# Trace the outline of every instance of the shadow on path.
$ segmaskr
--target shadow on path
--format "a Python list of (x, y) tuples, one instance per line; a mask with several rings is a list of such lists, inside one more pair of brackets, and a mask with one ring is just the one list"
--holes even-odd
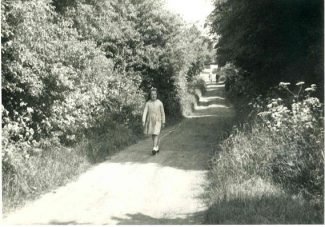
[(324, 224), (323, 216), (324, 208), (316, 208), (302, 202), (301, 199), (294, 199), (289, 197), (278, 195), (264, 195), (263, 197), (241, 198), (235, 198), (227, 200), (223, 200), (211, 206), (207, 213), (206, 224), (259, 224)]
[(204, 218), (205, 212), (200, 212), (192, 214), (188, 215), (185, 215), (184, 218), (155, 218), (141, 213), (131, 214), (126, 214), (127, 217), (124, 218), (114, 217), (112, 219), (116, 220), (118, 225), (131, 225), (129, 224), (136, 225), (163, 225), (167, 224), (171, 225), (192, 224), (197, 224), (196, 221), (199, 218), (203, 220)]

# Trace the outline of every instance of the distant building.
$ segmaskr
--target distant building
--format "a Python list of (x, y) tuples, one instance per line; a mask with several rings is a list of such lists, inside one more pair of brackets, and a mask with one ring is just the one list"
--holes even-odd
[(215, 73), (214, 71), (220, 68), (218, 66), (217, 64), (211, 64), (209, 65), (205, 65), (205, 67), (201, 73), (201, 77), (207, 81), (211, 82), (216, 81), (215, 77)]
[(218, 69), (219, 68), (217, 64), (211, 64), (210, 67), (213, 71), (213, 69)]
[(213, 73), (213, 69), (214, 70), (219, 68), (217, 64), (212, 64), (208, 65), (205, 65), (205, 69), (201, 72), (204, 73)]

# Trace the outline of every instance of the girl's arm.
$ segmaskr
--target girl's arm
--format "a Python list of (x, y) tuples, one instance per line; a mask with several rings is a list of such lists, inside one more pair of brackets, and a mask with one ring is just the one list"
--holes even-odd
[(148, 102), (147, 102), (144, 109), (142, 119), (142, 124), (144, 127), (146, 119), (148, 111)]
[(165, 114), (164, 109), (162, 101), (160, 107), (161, 118), (162, 120), (162, 124), (165, 124)]

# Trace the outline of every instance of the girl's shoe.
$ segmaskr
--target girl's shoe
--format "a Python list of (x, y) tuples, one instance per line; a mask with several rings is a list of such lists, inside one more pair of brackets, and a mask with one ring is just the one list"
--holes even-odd
[(152, 150), (152, 155), (155, 155), (157, 152), (158, 151)]

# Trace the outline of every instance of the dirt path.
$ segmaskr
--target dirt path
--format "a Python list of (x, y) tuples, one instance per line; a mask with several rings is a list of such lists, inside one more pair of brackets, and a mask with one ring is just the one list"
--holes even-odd
[(217, 139), (224, 131), (230, 127), (233, 112), (224, 99), (224, 88), (222, 84), (215, 85), (210, 84), (204, 97), (200, 97), (200, 102), (195, 107), (194, 113), (172, 128), (166, 128), (163, 132), (161, 144), (161, 152), (155, 156), (151, 156), (151, 142), (149, 138), (129, 147), (105, 162), (94, 167), (80, 176), (78, 180), (45, 195), (21, 209), (9, 215), (2, 223), (7, 224), (199, 224), (203, 222), (205, 212), (207, 208), (204, 202), (203, 193), (206, 180), (209, 156)]

